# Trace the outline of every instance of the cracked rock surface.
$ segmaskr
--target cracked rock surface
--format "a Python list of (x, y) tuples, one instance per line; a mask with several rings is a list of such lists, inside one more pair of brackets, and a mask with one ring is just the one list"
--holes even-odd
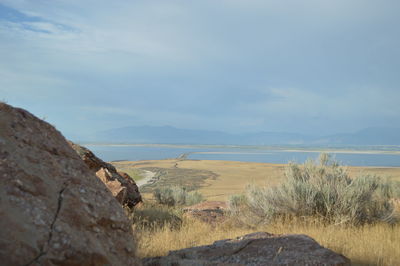
[(217, 241), (211, 245), (188, 248), (170, 252), (168, 256), (162, 257), (147, 258), (143, 260), (143, 265), (150, 266), (178, 266), (229, 265), (236, 266), (243, 265), (291, 265), (295, 266), (302, 265), (315, 266), (324, 265), (345, 266), (350, 265), (350, 260), (343, 256), (321, 246), (313, 239), (305, 235), (275, 235), (263, 232), (249, 234), (235, 239), (229, 239)]
[(102, 182), (94, 174), (69, 145), (63, 136), (52, 126), (24, 110), (0, 103), (0, 253), (1, 265), (137, 265), (139, 260), (135, 258), (135, 247), (129, 222), (121, 206)]

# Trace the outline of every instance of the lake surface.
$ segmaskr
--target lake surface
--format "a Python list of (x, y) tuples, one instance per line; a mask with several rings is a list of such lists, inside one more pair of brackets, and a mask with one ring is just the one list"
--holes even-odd
[[(319, 152), (313, 151), (299, 151), (275, 149), (246, 148), (244, 147), (237, 148), (225, 147), (202, 147), (164, 146), (130, 145), (84, 145), (94, 152), (97, 156), (106, 161), (129, 160), (129, 161), (148, 160), (155, 160), (177, 158), (185, 153), (186, 159), (205, 160), (220, 160), (250, 162), (273, 163), (285, 163), (292, 161), (302, 163), (309, 158), (317, 159)], [(328, 152), (335, 158), (344, 165), (359, 166), (373, 166), (400, 167), (400, 154), (373, 153), (351, 152)]]

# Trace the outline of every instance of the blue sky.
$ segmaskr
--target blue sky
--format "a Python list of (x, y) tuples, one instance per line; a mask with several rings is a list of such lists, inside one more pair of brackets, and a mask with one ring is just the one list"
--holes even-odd
[(47, 120), (72, 139), (82, 133), (132, 125), (169, 125), (182, 128), (218, 130), (232, 132), (261, 131), (284, 131), (314, 134), (328, 134), (353, 131), (372, 126), (398, 126), (400, 119), (400, 15), (400, 1), (396, 0), (281, 0), (277, 1), (239, 0), (168, 1), (40, 0), (0, 0), (0, 99), (16, 106), (24, 108)]

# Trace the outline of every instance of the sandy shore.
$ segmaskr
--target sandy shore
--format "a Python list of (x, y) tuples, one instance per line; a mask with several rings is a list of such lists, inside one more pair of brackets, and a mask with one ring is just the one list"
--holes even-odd
[(139, 180), (139, 181), (136, 182), (136, 184), (139, 188), (140, 187), (148, 183), (156, 174), (153, 172), (147, 170), (143, 170), (143, 174), (141, 175), (145, 178)]

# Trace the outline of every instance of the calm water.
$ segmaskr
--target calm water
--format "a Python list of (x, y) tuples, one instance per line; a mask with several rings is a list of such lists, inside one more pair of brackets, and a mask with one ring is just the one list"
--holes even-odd
[[(180, 147), (140, 146), (114, 146), (92, 145), (85, 145), (90, 149), (99, 157), (106, 161), (127, 160), (135, 161), (140, 160), (155, 160), (172, 158), (176, 158), (183, 154), (188, 154), (188, 159), (207, 160), (222, 160), (252, 162), (279, 163), (286, 163), (290, 161), (294, 161), (300, 163), (304, 162), (308, 158), (318, 158), (319, 152), (299, 152), (275, 150), (265, 150), (246, 148), (204, 148)], [(373, 154), (351, 153), (331, 153), (338, 161), (345, 165), (360, 166), (375, 166), (400, 167), (400, 155), (392, 154)]]

